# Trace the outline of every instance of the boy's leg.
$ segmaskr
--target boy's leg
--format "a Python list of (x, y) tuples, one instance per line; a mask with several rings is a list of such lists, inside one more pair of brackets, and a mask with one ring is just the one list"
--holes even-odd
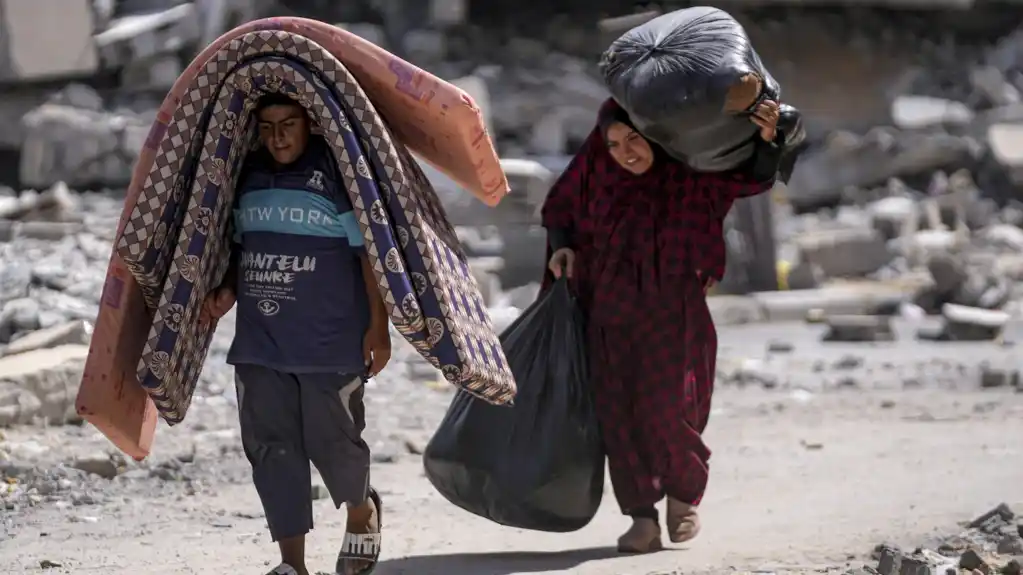
[(243, 448), (253, 468), (253, 482), (262, 503), (272, 539), (279, 544), (283, 563), (291, 567), (300, 575), (307, 575), (304, 556), (305, 536), (313, 526), (311, 487), (309, 460), (303, 444), (302, 409), (299, 380), (294, 376), (256, 365), (238, 365), (235, 369)]
[[(306, 451), (321, 475), (336, 507), (348, 504), (347, 532), (351, 534), (379, 533), (379, 526), (376, 507), (369, 496), (370, 450), (361, 435), (365, 427), (364, 382), (361, 376), (341, 374), (309, 374), (300, 376), (301, 383), (304, 435)], [(368, 561), (355, 562), (345, 570), (351, 573), (358, 573), (371, 565)]]

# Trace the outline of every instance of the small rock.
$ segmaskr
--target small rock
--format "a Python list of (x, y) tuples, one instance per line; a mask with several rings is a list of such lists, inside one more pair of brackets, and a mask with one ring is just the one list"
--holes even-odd
[(829, 329), (822, 338), (825, 342), (865, 342), (894, 341), (895, 337), (894, 331), (891, 325), (891, 318), (887, 316), (838, 315), (827, 317), (825, 322)]
[(117, 466), (109, 456), (105, 454), (95, 454), (76, 458), (69, 466), (73, 468), (108, 479), (112, 479), (117, 476), (118, 472)]
[(997, 339), (1010, 319), (1010, 315), (1006, 312), (969, 307), (955, 304), (945, 304), (942, 308), (942, 313), (946, 320), (944, 334), (947, 339), (954, 341), (988, 341)]
[(1015, 518), (1015, 514), (1007, 504), (1001, 503), (996, 507), (976, 518), (968, 524), (971, 529), (978, 529), (984, 533), (993, 534), (999, 533), (1002, 527), (1012, 522)]
[(960, 556), (959, 565), (960, 569), (973, 570), (980, 570), (984, 573), (989, 567), (985, 561), (976, 550), (969, 549)]
[(794, 346), (791, 342), (776, 340), (774, 340), (768, 343), (768, 352), (773, 353), (788, 353), (794, 351)]
[(1013, 387), (1017, 386), (1020, 380), (1019, 370), (994, 368), (986, 365), (982, 365), (980, 375), (980, 388), (987, 389), (1012, 386)]
[(1002, 555), (1023, 555), (1023, 538), (1016, 535), (1011, 535), (1002, 538), (998, 543), (997, 548), (997, 552)]
[(14, 355), (40, 349), (45, 349), (67, 344), (89, 345), (92, 332), (92, 326), (89, 322), (82, 320), (77, 320), (38, 330), (18, 339), (5, 348), (4, 355)]

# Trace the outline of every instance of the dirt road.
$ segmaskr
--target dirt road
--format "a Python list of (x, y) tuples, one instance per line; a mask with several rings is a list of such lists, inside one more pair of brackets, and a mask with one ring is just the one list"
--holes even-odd
[[(491, 575), (575, 573), (589, 575), (641, 575), (751, 570), (802, 571), (825, 566), (840, 567), (863, 557), (879, 541), (917, 544), (998, 503), (1023, 504), (1023, 394), (1007, 392), (935, 392), (931, 390), (821, 393), (724, 389), (719, 393), (708, 439), (714, 450), (711, 487), (703, 507), (704, 533), (684, 548), (641, 557), (617, 557), (611, 546), (624, 526), (609, 491), (600, 515), (584, 530), (563, 536), (502, 528), (454, 508), (435, 493), (413, 457), (377, 466), (374, 483), (383, 489), (387, 524), (382, 575)], [(115, 498), (99, 506), (43, 507), (22, 521), (15, 537), (0, 545), (0, 573), (37, 573), (43, 560), (59, 565), (44, 572), (122, 574), (263, 573), (276, 557), (265, 532), (258, 501), (240, 465), (232, 481), (216, 484), (167, 485), (164, 495)], [(329, 569), (342, 533), (343, 516), (324, 501), (316, 502), (318, 526), (311, 541), (312, 568)]]

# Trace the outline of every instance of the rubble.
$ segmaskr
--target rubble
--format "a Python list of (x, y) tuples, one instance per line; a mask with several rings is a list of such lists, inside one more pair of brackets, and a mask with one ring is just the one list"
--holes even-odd
[[(873, 553), (878, 560), (876, 568), (866, 567), (858, 572), (874, 575), (958, 575), (962, 573), (990, 575), (1019, 575), (1022, 559), (1020, 552), (1023, 548), (1023, 541), (1019, 532), (1023, 530), (1023, 521), (1017, 519), (1012, 510), (1003, 503), (969, 523), (966, 530), (945, 539), (935, 546), (936, 550), (924, 547), (906, 551), (889, 544), (879, 544)], [(857, 571), (847, 571), (850, 575)]]

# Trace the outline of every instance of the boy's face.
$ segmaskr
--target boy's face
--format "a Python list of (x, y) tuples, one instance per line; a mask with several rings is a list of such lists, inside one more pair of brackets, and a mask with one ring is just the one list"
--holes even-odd
[(283, 165), (291, 164), (299, 158), (306, 149), (310, 134), (308, 118), (303, 108), (297, 105), (272, 105), (261, 110), (258, 115), (258, 125), (260, 141), (268, 150), (276, 162)]

